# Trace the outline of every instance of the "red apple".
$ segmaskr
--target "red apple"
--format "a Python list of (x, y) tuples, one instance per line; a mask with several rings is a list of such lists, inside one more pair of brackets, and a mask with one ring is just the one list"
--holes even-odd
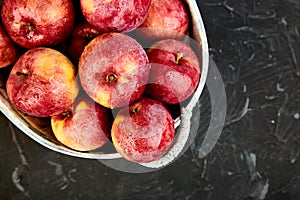
[(121, 108), (114, 121), (111, 132), (113, 143), (119, 153), (125, 158), (131, 161), (144, 163), (156, 160), (160, 158), (170, 149), (175, 133), (174, 126), (174, 122), (170, 114), (164, 106), (160, 102), (147, 98), (142, 98), (128, 107)]
[(85, 95), (79, 95), (69, 111), (57, 115), (51, 116), (51, 126), (55, 136), (61, 143), (73, 149), (81, 151), (87, 151), (96, 149), (102, 147), (108, 140), (110, 136), (110, 132), (112, 123), (112, 115), (110, 110), (101, 106), (95, 102)]
[(20, 110), (29, 115), (43, 117), (54, 115), (65, 111), (69, 109), (77, 95), (79, 90), (76, 78), (75, 68), (69, 59), (58, 51), (48, 48), (38, 47), (40, 48), (35, 48), (28, 51), (20, 57), (13, 67), (7, 80), (6, 87), (8, 96), (12, 103)]
[(149, 78), (149, 84), (146, 90), (147, 94), (153, 98), (161, 102), (168, 104), (176, 104), (181, 102), (185, 100), (192, 95), (198, 84), (200, 79), (200, 65), (197, 57), (191, 47), (184, 43), (180, 41), (172, 39), (165, 39), (167, 40), (162, 40), (156, 43), (148, 49), (147, 53), (151, 67)]
[(14, 63), (18, 58), (18, 53), (16, 47), (11, 39), (4, 30), (0, 24), (0, 59), (1, 57), (0, 64), (0, 68), (6, 67)]
[(145, 20), (140, 27), (141, 34), (143, 38), (150, 39), (174, 38), (183, 38), (187, 34), (188, 30), (189, 23), (189, 19), (187, 11), (182, 1), (183, 0), (152, 0), (149, 12)]
[(132, 38), (122, 33), (106, 33), (97, 37), (88, 44), (81, 55), (79, 63), (79, 76), (83, 88), (92, 99), (103, 106), (110, 108), (115, 108), (124, 106), (138, 99), (144, 91), (146, 85), (148, 80), (149, 71), (150, 67), (146, 53), (138, 42)]
[(97, 28), (100, 32), (119, 32), (130, 31), (140, 26), (145, 19), (150, 7), (151, 0), (80, 0), (82, 12), (88, 22)]
[(84, 23), (82, 23), (76, 26), (72, 32), (71, 37), (70, 43), (68, 46), (68, 52), (72, 61), (75, 63), (78, 63), (80, 57), (86, 45), (93, 39), (97, 36), (101, 34), (98, 30), (88, 23), (86, 22)]
[(32, 48), (40, 46), (52, 46), (58, 44), (68, 37), (72, 30), (74, 22), (75, 14), (72, 0), (21, 0), (23, 1), (15, 0), (7, 0), (3, 2), (1, 15), (4, 26), (8, 33), (15, 42), (26, 48)]

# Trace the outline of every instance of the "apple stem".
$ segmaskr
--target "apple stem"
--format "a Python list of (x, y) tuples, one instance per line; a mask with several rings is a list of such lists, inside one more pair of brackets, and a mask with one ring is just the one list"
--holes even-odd
[(62, 114), (63, 116), (68, 117), (72, 114), (72, 110), (69, 109), (69, 110), (64, 111)]
[(139, 104), (135, 106), (131, 111), (132, 115), (133, 114), (139, 113), (138, 112), (142, 107), (143, 106)]
[(85, 35), (85, 39), (86, 37), (89, 41), (90, 40), (94, 37), (92, 34), (86, 33)]
[(29, 39), (31, 39), (33, 35), (36, 30), (36, 27), (31, 23), (27, 23), (22, 26), (25, 30), (26, 28), (27, 33), (26, 31), (27, 34), (26, 37)]
[(137, 110), (139, 109), (136, 108), (132, 109), (131, 113), (134, 114), (135, 114), (139, 111)]
[(24, 76), (25, 77), (29, 75), (26, 73), (20, 72), (16, 72), (16, 75), (19, 76)]
[(183, 57), (183, 53), (179, 52), (177, 52), (176, 61), (175, 60), (176, 64), (179, 64), (180, 61)]
[(117, 78), (118, 78), (116, 74), (112, 73), (111, 73), (107, 75), (106, 78), (106, 82), (110, 83), (117, 80)]

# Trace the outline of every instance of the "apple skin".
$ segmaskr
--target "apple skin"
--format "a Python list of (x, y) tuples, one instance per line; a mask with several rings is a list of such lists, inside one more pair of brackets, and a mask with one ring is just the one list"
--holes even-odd
[(23, 1), (15, 0), (9, 0), (3, 2), (1, 15), (4, 27), (13, 40), (13, 41), (26, 48), (31, 48), (43, 46), (54, 46), (65, 40), (71, 32), (73, 28), (75, 17), (75, 13), (72, 1), (70, 0), (21, 0)]
[(133, 162), (147, 163), (161, 158), (170, 148), (174, 138), (175, 131), (174, 126), (174, 122), (170, 114), (164, 106), (160, 102), (147, 98), (143, 97), (128, 107), (122, 108), (117, 115), (114, 120), (111, 132), (113, 144), (118, 152), (125, 158)]
[(149, 83), (146, 89), (146, 93), (154, 99), (166, 104), (176, 104), (182, 102), (192, 95), (198, 84), (200, 79), (200, 65), (197, 57), (191, 47), (184, 43), (180, 41), (172, 39), (160, 40), (162, 41), (157, 42), (148, 49), (147, 53), (151, 67), (149, 78)]
[(151, 0), (150, 10), (146, 18), (139, 28), (138, 32), (141, 37), (145, 39), (152, 39), (150, 40), (159, 39), (163, 39), (172, 38), (181, 39), (186, 36), (188, 31), (189, 25), (189, 17), (186, 8), (181, 0)]
[(134, 39), (122, 33), (115, 33), (105, 33), (97, 37), (86, 46), (80, 58), (78, 70), (79, 75), (82, 87), (91, 98), (102, 106), (109, 108), (116, 108), (124, 106), (136, 100), (141, 96), (145, 89), (148, 79), (150, 67), (147, 55), (141, 45)]
[(55, 136), (61, 143), (72, 149), (80, 151), (88, 151), (96, 149), (101, 147), (109, 141), (111, 128), (113, 119), (112, 117), (111, 110), (101, 106), (95, 102), (86, 95), (80, 94), (72, 106), (69, 111), (51, 117), (51, 126)]
[(127, 32), (132, 30), (140, 26), (145, 19), (149, 11), (151, 0), (81, 0), (81, 9), (83, 14), (88, 22), (102, 32)]
[(21, 111), (31, 116), (46, 117), (64, 112), (65, 110), (69, 109), (76, 97), (79, 91), (79, 87), (76, 78), (76, 74), (75, 67), (67, 57), (55, 50), (48, 48), (40, 47), (29, 50), (18, 59), (11, 71), (6, 84), (6, 88), (8, 96), (12, 103)]
[(0, 59), (1, 57), (0, 64), (0, 68), (3, 68), (13, 64), (18, 58), (19, 56), (16, 46), (8, 35), (2, 27), (0, 24)]
[(86, 45), (93, 39), (97, 36), (101, 34), (98, 30), (88, 23), (86, 22), (85, 22), (76, 26), (72, 32), (70, 42), (68, 46), (68, 51), (70, 58), (74, 63), (78, 63), (79, 61), (79, 59)]

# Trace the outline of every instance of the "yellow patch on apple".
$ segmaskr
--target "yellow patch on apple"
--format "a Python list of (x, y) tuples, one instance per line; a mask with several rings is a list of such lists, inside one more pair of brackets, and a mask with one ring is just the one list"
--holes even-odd
[[(123, 152), (121, 147), (120, 147), (119, 143), (116, 138), (115, 133), (115, 132), (114, 128), (112, 128), (111, 133), (112, 141), (117, 151), (125, 158), (127, 158), (126, 154), (123, 153), (125, 152)], [(113, 123), (116, 124), (118, 124), (124, 120), (124, 117), (123, 116), (120, 116), (116, 117)], [(115, 127), (114, 125), (113, 127)]]
[[(42, 77), (46, 79), (46, 80), (50, 80), (54, 73), (53, 71), (57, 72), (56, 71), (58, 70), (65, 75), (64, 78), (68, 80), (70, 79), (74, 79), (75, 71), (73, 70), (69, 70), (73, 68), (73, 64), (63, 55), (58, 54), (60, 53), (54, 52), (52, 53), (56, 55), (54, 56), (52, 55), (47, 53), (39, 55), (38, 59), (39, 61), (39, 65), (36, 65), (36, 70), (41, 71)], [(68, 67), (54, 66), (53, 67), (53, 63), (67, 63), (69, 64)]]
[(127, 55), (125, 59), (121, 62), (122, 64), (122, 70), (129, 73), (135, 70), (137, 70), (136, 65), (135, 61), (134, 63), (134, 59), (131, 55)]
[(123, 116), (119, 116), (114, 119), (114, 124), (118, 124), (124, 120), (124, 117)]
[(91, 14), (95, 12), (94, 0), (84, 0), (86, 1), (81, 1), (84, 6), (82, 7), (85, 7), (86, 11)]
[(122, 77), (118, 80), (122, 83), (129, 83), (129, 80), (127, 78), (123, 77)]
[(66, 145), (69, 145), (69, 141), (64, 139), (66, 138), (63, 134), (63, 128), (65, 120), (64, 118), (64, 120), (57, 122), (59, 121), (53, 122), (55, 121), (51, 120), (51, 126), (54, 128), (52, 128), (56, 138), (62, 143)]
[(87, 103), (82, 101), (82, 102), (79, 103), (76, 107), (77, 111), (81, 110), (85, 110), (88, 109), (89, 105), (88, 107)]
[(121, 150), (123, 149), (121, 148), (116, 140), (113, 130), (112, 133), (112, 141), (115, 147), (119, 154), (125, 158), (127, 158), (126, 154), (123, 154), (125, 153)]
[(52, 119), (51, 122), (52, 129), (54, 133), (54, 134), (58, 141), (59, 141), (63, 144), (67, 146), (80, 151), (81, 149), (82, 151), (81, 143), (83, 142), (78, 138), (76, 138), (76, 134), (72, 139), (68, 139), (68, 137), (73, 136), (71, 135), (67, 136), (63, 134), (67, 131), (64, 131), (64, 126), (66, 118), (61, 121), (57, 122), (58, 121), (54, 122)]
[(110, 94), (107, 92), (104, 91), (100, 92), (97, 96), (97, 100), (99, 103), (100, 104), (105, 107), (110, 108), (111, 108), (111, 106), (109, 102), (110, 100)]

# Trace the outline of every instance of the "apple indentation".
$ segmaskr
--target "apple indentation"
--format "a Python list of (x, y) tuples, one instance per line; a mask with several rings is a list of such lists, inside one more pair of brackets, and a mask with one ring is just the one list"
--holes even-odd
[(84, 38), (85, 38), (89, 40), (93, 39), (93, 38), (96, 36), (89, 33), (85, 33)]
[(65, 111), (62, 113), (62, 115), (64, 118), (68, 118), (71, 114), (72, 116), (72, 110), (70, 109)]
[(141, 110), (142, 106), (141, 104), (136, 104), (132, 109), (130, 112), (132, 113), (130, 114), (136, 114)]
[(109, 73), (106, 77), (106, 82), (108, 83), (112, 83), (117, 81), (118, 80), (118, 76), (114, 73)]
[(28, 73), (24, 72), (16, 72), (16, 75), (19, 76), (27, 77), (28, 75)]
[(20, 26), (25, 29), (26, 33), (26, 37), (29, 39), (30, 39), (32, 38), (34, 33), (37, 29), (35, 25), (34, 24), (29, 22), (30, 23), (26, 23)]

